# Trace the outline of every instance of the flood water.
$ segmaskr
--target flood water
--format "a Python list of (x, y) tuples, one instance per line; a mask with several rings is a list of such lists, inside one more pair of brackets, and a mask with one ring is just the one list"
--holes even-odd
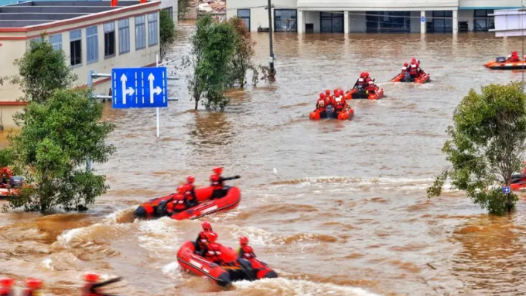
[[(95, 165), (96, 172), (106, 175), (111, 189), (85, 214), (58, 214), (45, 216), (29, 213), (0, 213), (0, 276), (12, 276), (20, 280), (28, 276), (44, 278), (48, 295), (77, 295), (81, 273), (94, 270), (108, 277), (121, 276), (126, 280), (111, 291), (119, 295), (430, 295), (524, 295), (526, 271), (526, 204), (521, 199), (516, 214), (504, 217), (490, 217), (461, 192), (445, 189), (444, 196), (429, 200), (425, 193), (434, 176), (448, 165), (441, 151), (454, 109), (471, 88), (479, 90), (481, 85), (521, 80), (520, 72), (486, 70), (482, 64), (520, 48), (520, 39), (494, 39), (493, 34), (439, 35), (318, 35), (275, 34), (277, 82), (230, 93), (231, 104), (224, 113), (194, 112), (186, 87), (185, 71), (177, 70), (180, 79), (171, 85), (172, 96), (180, 99), (161, 111), (161, 139), (155, 138), (155, 110), (106, 110), (106, 117), (118, 126), (109, 140), (118, 150), (108, 163)], [(194, 239), (200, 228), (200, 221), (176, 221), (166, 218), (149, 221), (133, 220), (132, 209), (145, 200), (172, 192), (188, 174), (195, 174), (199, 186), (205, 186), (212, 167), (224, 166), (225, 175), (242, 175), (241, 179), (229, 183), (241, 187), (243, 198), (238, 209), (209, 217), (221, 243), (237, 248), (238, 236), (248, 235), (259, 258), (277, 270), (279, 279), (235, 283), (231, 289), (225, 290), (204, 279), (181, 272), (176, 259), (178, 247), (187, 240)], [(353, 85), (360, 72), (366, 70), (384, 89), (387, 97), (379, 101), (352, 100), (355, 118), (350, 122), (327, 121), (313, 122), (308, 119), (320, 91)], [(431, 74), (432, 82), (424, 85), (398, 84), (387, 82), (398, 73), (402, 65), (414, 56), (420, 59), (422, 68)], [(170, 58), (178, 58), (189, 52), (189, 38), (195, 28), (182, 26)], [(265, 64), (268, 56), (268, 34), (255, 33), (257, 63)]]

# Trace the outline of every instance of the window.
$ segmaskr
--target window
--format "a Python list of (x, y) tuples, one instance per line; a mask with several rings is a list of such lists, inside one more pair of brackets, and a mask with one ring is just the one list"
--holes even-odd
[(488, 15), (494, 13), (494, 10), (478, 9), (480, 10), (474, 10), (474, 26), (473, 31), (486, 32), (490, 30), (490, 29), (494, 29), (494, 17)]
[(104, 39), (105, 57), (110, 57), (115, 55), (115, 22), (110, 22), (112, 23), (106, 23), (103, 25), (104, 29)]
[(158, 30), (159, 30), (158, 18), (158, 14), (157, 13), (153, 13), (148, 15), (148, 45), (151, 46), (156, 45), (158, 44), (159, 34)]
[(163, 10), (167, 12), (172, 20), (173, 20), (173, 7), (166, 7), (168, 8), (163, 8)]
[(320, 21), (321, 25), (320, 31), (323, 33), (343, 33), (344, 31), (344, 25), (343, 14), (341, 13), (322, 12), (320, 13), (321, 23)]
[(244, 22), (246, 27), (249, 32), (250, 30), (250, 9), (238, 9), (237, 12), (237, 16)]
[(91, 26), (93, 27), (89, 27), (86, 29), (87, 53), (87, 62), (88, 64), (99, 61), (98, 60), (98, 30), (97, 26)]
[(433, 32), (438, 33), (451, 33), (452, 31), (452, 11), (433, 11), (433, 20), (432, 24), (433, 28)]
[[(274, 28), (276, 32), (297, 32), (297, 10), (279, 9), (274, 9), (274, 24), (275, 28)], [(343, 20), (343, 15), (342, 18)]]
[(56, 34), (58, 35), (53, 35), (49, 37), (49, 41), (53, 47), (54, 50), (62, 50), (62, 34)]
[(75, 31), (70, 31), (70, 62), (72, 66), (78, 65), (82, 63), (81, 36), (82, 38), (81, 30), (73, 30)]
[(43, 37), (41, 35), (40, 37), (36, 37), (31, 39), (31, 42), (37, 42), (39, 43), (43, 41)]
[(142, 49), (146, 47), (146, 39), (145, 20), (145, 16), (137, 16), (139, 17), (135, 17), (135, 40), (136, 50)]
[(119, 20), (119, 54), (121, 54), (126, 53), (130, 51), (130, 36), (129, 23), (129, 19), (122, 19), (124, 20)]

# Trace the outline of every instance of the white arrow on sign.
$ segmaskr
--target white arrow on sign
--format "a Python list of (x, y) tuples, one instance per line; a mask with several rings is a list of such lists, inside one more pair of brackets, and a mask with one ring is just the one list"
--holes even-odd
[(126, 86), (127, 76), (124, 74), (122, 74), (121, 79), (120, 78), (122, 85), (122, 91), (123, 101), (123, 105), (126, 105), (126, 96), (128, 95), (132, 95), (134, 94), (134, 90), (132, 87), (126, 88)]
[(154, 102), (154, 94), (158, 95), (162, 93), (162, 89), (159, 87), (158, 86), (154, 88), (154, 82), (155, 78), (153, 74), (151, 72), (150, 75), (148, 77), (150, 88), (150, 103), (153, 104)]

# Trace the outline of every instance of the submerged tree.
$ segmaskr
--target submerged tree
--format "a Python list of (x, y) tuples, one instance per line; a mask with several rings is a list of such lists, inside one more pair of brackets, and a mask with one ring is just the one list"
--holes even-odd
[(246, 79), (248, 70), (252, 70), (253, 74), (252, 81), (255, 86), (258, 80), (258, 71), (252, 62), (255, 51), (254, 50), (255, 42), (251, 39), (251, 35), (242, 19), (237, 17), (232, 17), (229, 21), (233, 26), (238, 37), (239, 42), (237, 44), (232, 61), (232, 77), (230, 82), (232, 87), (235, 83), (242, 88), (246, 85)]
[(161, 9), (160, 14), (160, 57), (162, 60), (165, 56), (169, 46), (175, 41), (176, 34), (175, 29), (175, 25), (171, 17), (167, 11)]
[(197, 110), (199, 101), (203, 100), (203, 105), (208, 109), (218, 109), (223, 110), (230, 100), (223, 94), (231, 83), (230, 67), (238, 40), (237, 35), (231, 23), (225, 22), (217, 22), (209, 13), (198, 20), (196, 32), (192, 39), (192, 56), (185, 64), (193, 66), (193, 72), (189, 78), (189, 90), (195, 103), (195, 109)]
[(442, 150), (447, 154), (447, 160), (452, 164), (451, 168), (445, 171), (437, 177), (433, 186), (428, 189), (428, 197), (439, 196), (445, 181), (449, 178), (454, 188), (466, 191), (467, 195), (482, 207), (488, 209), (489, 213), (501, 215), (512, 210), (518, 199), (516, 195), (503, 193), (501, 187), (510, 185), (513, 173), (520, 170), (522, 166), (521, 155), (525, 148), (526, 132), (526, 106), (525, 95), (522, 90), (522, 83), (512, 83), (508, 85), (498, 85), (492, 84), (481, 88), (483, 93), (479, 94), (473, 90), (461, 101), (454, 114), (454, 125), (449, 127), (447, 131), (451, 138), (445, 144)]
[(95, 162), (105, 162), (114, 151), (114, 146), (105, 144), (105, 139), (113, 129), (113, 125), (105, 122), (100, 122), (104, 105), (100, 103), (91, 101), (89, 97), (89, 90), (61, 90), (56, 92), (43, 103), (30, 103), (24, 113), (20, 113), (15, 116), (16, 123), (23, 128), (19, 134), (11, 138), (12, 150), (15, 165), (23, 174), (29, 186), (25, 187), (20, 196), (14, 197), (9, 200), (12, 208), (23, 207), (27, 210), (36, 210), (44, 212), (59, 206), (67, 210), (82, 210), (94, 202), (96, 196), (103, 194), (107, 189), (104, 176), (96, 175), (91, 171), (86, 171), (83, 166), (89, 157)]

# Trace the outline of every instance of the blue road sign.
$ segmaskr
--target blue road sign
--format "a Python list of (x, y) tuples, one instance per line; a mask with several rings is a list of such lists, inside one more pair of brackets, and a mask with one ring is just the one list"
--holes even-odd
[(112, 69), (112, 105), (115, 109), (138, 108), (150, 108), (167, 107), (168, 103), (167, 80), (167, 71), (165, 67), (160, 67), (156, 68), (116, 68)]
[(502, 190), (502, 192), (506, 194), (510, 193), (510, 188), (508, 185), (507, 187), (503, 187)]
[(426, 22), (426, 17), (424, 16), (421, 17), (421, 22), (424, 23)]

